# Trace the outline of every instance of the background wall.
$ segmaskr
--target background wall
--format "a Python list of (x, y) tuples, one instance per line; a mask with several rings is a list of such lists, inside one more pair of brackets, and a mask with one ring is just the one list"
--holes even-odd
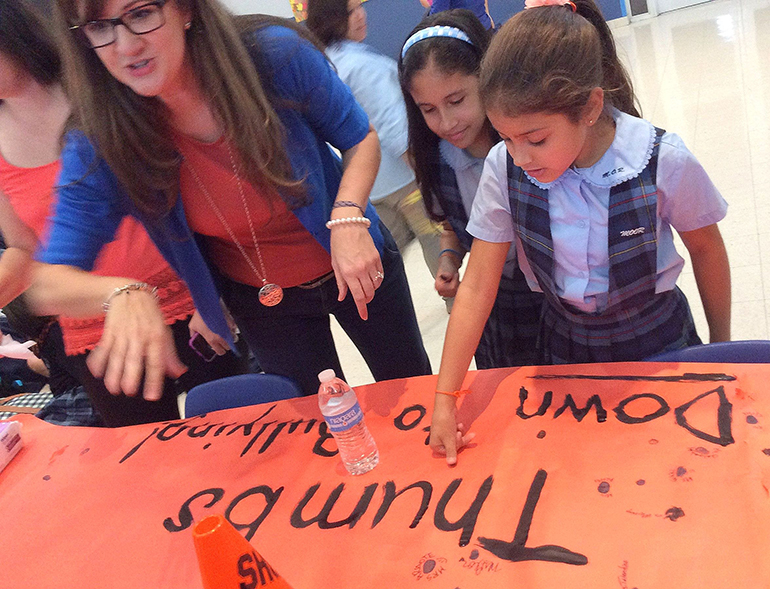
[[(366, 43), (376, 48), (383, 53), (396, 59), (402, 45), (409, 33), (422, 18), (426, 12), (418, 0), (369, 0), (365, 4), (368, 16), (369, 30)], [(284, 17), (292, 17), (292, 12), (289, 0), (223, 0), (226, 6), (237, 14), (261, 13)], [(524, 7), (524, 0), (489, 0), (490, 15), (498, 26)], [(608, 21), (625, 16), (625, 8), (623, 0), (596, 0)]]
[[(382, 52), (396, 59), (402, 45), (409, 33), (422, 18), (426, 11), (422, 7), (418, 0), (369, 0), (365, 5), (368, 15), (369, 29), (366, 43), (375, 47)], [(489, 0), (489, 11), (496, 25), (500, 25), (517, 12), (524, 9), (524, 0)], [(619, 18), (625, 15), (625, 9), (622, 0), (596, 0), (607, 20)]]
[(236, 14), (266, 14), (283, 17), (292, 17), (292, 12), (289, 0), (222, 0), (223, 4)]

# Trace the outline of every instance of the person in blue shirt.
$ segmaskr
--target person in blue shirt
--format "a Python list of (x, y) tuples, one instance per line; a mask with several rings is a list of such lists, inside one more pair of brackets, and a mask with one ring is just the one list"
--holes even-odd
[(309, 0), (306, 25), (318, 38), (325, 47), (327, 55), (334, 65), (340, 78), (350, 87), (355, 98), (367, 114), (380, 139), (382, 162), (369, 198), (401, 250), (416, 238), (422, 247), (423, 256), (432, 276), (436, 277), (440, 248), (440, 228), (427, 217), (421, 194), (415, 182), (415, 175), (407, 159), (408, 131), (406, 112), (398, 78), (397, 62), (364, 44), (367, 33), (366, 12), (361, 0)]
[(489, 13), (488, 0), (420, 0), (423, 6), (429, 7), (428, 15), (433, 15), (446, 10), (461, 8), (471, 10), (476, 16), (486, 29), (494, 29), (494, 23)]
[[(376, 380), (430, 374), (430, 365), (421, 340), (400, 254), (367, 198), (379, 164), (379, 142), (364, 113), (318, 49), (285, 21), (257, 19), (236, 20), (215, 0), (153, 0), (141, 3), (129, 0), (57, 0), (56, 9), (65, 60), (65, 78), (79, 130), (69, 135), (63, 151), (59, 197), (47, 247), (39, 257), (49, 264), (38, 273), (32, 295), (39, 312), (89, 315), (103, 306), (107, 314), (103, 338), (89, 359), (91, 369), (113, 393), (134, 394), (143, 378), (145, 398), (158, 398), (165, 375), (176, 377), (183, 371), (149, 285), (121, 278), (91, 277), (76, 269), (88, 269), (125, 214), (138, 218), (175, 271), (187, 283), (201, 318), (196, 328), (217, 352), (234, 343), (228, 310), (264, 370), (293, 378), (306, 395), (317, 390), (316, 374), (325, 368), (341, 369), (328, 324), (333, 313), (362, 353)], [(342, 152), (341, 163), (328, 144)]]

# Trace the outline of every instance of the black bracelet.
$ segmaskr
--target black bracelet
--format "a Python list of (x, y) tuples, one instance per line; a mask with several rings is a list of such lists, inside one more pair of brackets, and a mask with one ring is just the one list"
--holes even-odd
[(359, 204), (352, 201), (347, 201), (341, 200), (343, 201), (337, 201), (333, 203), (332, 209), (339, 208), (354, 207), (358, 209), (365, 216), (365, 211)]

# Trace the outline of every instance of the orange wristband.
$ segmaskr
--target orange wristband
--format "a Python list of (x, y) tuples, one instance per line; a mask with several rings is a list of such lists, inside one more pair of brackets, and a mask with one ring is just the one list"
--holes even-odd
[(436, 390), (435, 393), (440, 394), (452, 396), (456, 398), (459, 398), (464, 395), (471, 393), (471, 391), (469, 390), (457, 390), (452, 392), (442, 391)]

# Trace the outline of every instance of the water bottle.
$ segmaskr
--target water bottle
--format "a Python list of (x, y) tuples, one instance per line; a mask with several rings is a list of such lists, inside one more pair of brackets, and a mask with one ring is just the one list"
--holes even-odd
[(379, 464), (379, 453), (374, 440), (365, 423), (363, 413), (352, 388), (335, 374), (334, 370), (328, 369), (321, 372), (318, 376), (320, 383), (318, 399), (320, 409), (336, 441), (343, 464), (352, 475), (364, 474)]

